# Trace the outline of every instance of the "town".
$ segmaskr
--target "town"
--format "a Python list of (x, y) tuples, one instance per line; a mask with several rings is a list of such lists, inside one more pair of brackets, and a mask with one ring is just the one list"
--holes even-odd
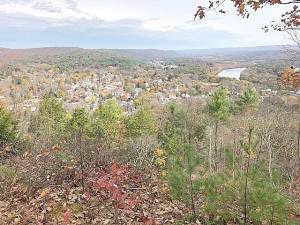
[[(68, 62), (77, 66), (77, 69), (69, 68), (64, 71), (60, 71), (58, 64), (46, 64), (43, 60), (29, 67), (23, 64), (2, 65), (1, 69), (2, 77), (0, 81), (1, 92), (0, 93), (0, 102), (8, 106), (11, 111), (16, 111), (22, 114), (36, 111), (40, 101), (46, 96), (53, 96), (63, 101), (66, 109), (71, 112), (78, 108), (82, 107), (89, 111), (94, 111), (100, 104), (108, 99), (115, 99), (118, 103), (129, 114), (135, 113), (135, 100), (142, 98), (146, 98), (154, 104), (165, 104), (171, 101), (181, 101), (187, 99), (193, 99), (201, 101), (205, 103), (210, 95), (220, 86), (226, 87), (233, 98), (237, 98), (247, 86), (252, 85), (260, 94), (262, 100), (267, 98), (270, 101), (286, 104), (288, 106), (298, 107), (298, 99), (300, 95), (300, 90), (287, 90), (280, 88), (277, 84), (279, 74), (271, 74), (271, 83), (269, 80), (261, 83), (251, 81), (251, 79), (243, 78), (243, 74), (248, 72), (248, 69), (241, 71), (241, 79), (227, 77), (223, 78), (218, 76), (218, 70), (226, 70), (227, 62), (222, 66), (203, 60), (198, 60), (196, 67), (186, 62), (186, 59), (178, 59), (174, 62), (167, 60), (154, 60), (144, 61), (140, 64), (124, 65), (113, 63), (97, 68), (93, 65), (82, 67), (79, 62)], [(239, 64), (234, 64), (237, 69)]]

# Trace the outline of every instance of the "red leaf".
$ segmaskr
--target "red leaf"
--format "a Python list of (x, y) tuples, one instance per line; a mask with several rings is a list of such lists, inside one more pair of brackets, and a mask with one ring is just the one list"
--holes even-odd
[(91, 197), (91, 193), (89, 192), (85, 192), (82, 197), (86, 200), (89, 201)]
[(142, 216), (138, 221), (139, 222), (141, 222), (146, 225), (156, 225), (156, 222), (152, 219), (146, 216)]
[(117, 163), (113, 162), (111, 168), (112, 175), (113, 177), (117, 177), (122, 175), (128, 171), (128, 166), (126, 166), (118, 165)]
[(119, 209), (124, 210), (129, 210), (129, 206), (127, 204), (123, 203), (119, 203), (115, 206)]
[(129, 197), (126, 201), (127, 204), (132, 208), (134, 208), (138, 203), (138, 201), (134, 199), (130, 198)]
[(102, 177), (97, 181), (95, 186), (97, 187), (95, 188), (102, 189), (109, 191), (112, 189), (113, 183), (110, 181), (108, 176), (104, 176)]
[(112, 199), (115, 201), (119, 202), (124, 200), (125, 198), (125, 197), (121, 191), (117, 188), (113, 188), (112, 193)]
[(132, 176), (131, 179), (136, 183), (140, 183), (141, 181), (141, 176)]
[(68, 209), (67, 211), (63, 213), (62, 218), (62, 222), (63, 224), (67, 224), (70, 223), (71, 217), (72, 216), (70, 211)]

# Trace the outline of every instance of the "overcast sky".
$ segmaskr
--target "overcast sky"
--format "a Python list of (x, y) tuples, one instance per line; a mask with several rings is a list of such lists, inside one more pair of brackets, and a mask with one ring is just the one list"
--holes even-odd
[(19, 48), (61, 46), (73, 46), (87, 48), (136, 48), (177, 49), (196, 49), (225, 47), (252, 46), (284, 44), (288, 41), (285, 34), (276, 32), (264, 33), (261, 28), (272, 21), (278, 19), (282, 9), (274, 7), (270, 7), (254, 14), (248, 20), (240, 18), (232, 7), (226, 6), (229, 15), (208, 14), (206, 20), (192, 20), (197, 6), (206, 1), (192, 0), (0, 0), (0, 47)]

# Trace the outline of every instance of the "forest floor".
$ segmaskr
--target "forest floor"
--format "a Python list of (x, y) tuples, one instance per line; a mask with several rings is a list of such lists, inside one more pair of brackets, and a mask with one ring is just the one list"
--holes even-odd
[(188, 213), (186, 207), (182, 204), (177, 202), (173, 203), (169, 197), (167, 185), (160, 180), (158, 176), (133, 173), (130, 167), (113, 164), (111, 168), (89, 171), (85, 174), (84, 181), (84, 191), (82, 187), (80, 172), (79, 167), (76, 173), (76, 178), (71, 182), (65, 182), (61, 185), (47, 185), (47, 187), (35, 188), (31, 190), (19, 184), (18, 180), (14, 179), (9, 192), (1, 193), (0, 208), (0, 224), (13, 224), (26, 225), (33, 224), (37, 225), (41, 224), (107, 224), (146, 224), (150, 225), (161, 224), (174, 224), (176, 220), (181, 218)]
[[(24, 183), (21, 176), (12, 176), (11, 182), (5, 186), (0, 194), (0, 225), (45, 225), (76, 224), (80, 225), (97, 224), (97, 225), (124, 224), (136, 225), (138, 224), (153, 225), (184, 224), (202, 224), (198, 221), (194, 222), (190, 222), (189, 217), (191, 210), (181, 202), (172, 201), (169, 194), (169, 189), (167, 185), (156, 170), (145, 172), (129, 166), (113, 163), (109, 166), (92, 165), (82, 171), (80, 165), (68, 167), (64, 165), (59, 172), (45, 174), (45, 182), (40, 185), (30, 185), (28, 181)], [(292, 187), (291, 196), (295, 202), (300, 202), (300, 181), (299, 184)], [(300, 214), (292, 214), (288, 215), (290, 220), (300, 224)], [(37, 169), (41, 167), (38, 162), (44, 162), (39, 158), (36, 164)], [(51, 161), (46, 154), (46, 161)]]

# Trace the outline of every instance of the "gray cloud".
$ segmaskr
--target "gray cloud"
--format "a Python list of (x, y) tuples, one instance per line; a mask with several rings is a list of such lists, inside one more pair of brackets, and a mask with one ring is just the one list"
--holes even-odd
[(66, 0), (64, 1), (66, 5), (67, 5), (69, 9), (76, 11), (78, 10), (78, 5), (76, 1), (72, 0)]
[[(221, 47), (225, 44), (230, 45), (238, 44), (236, 40), (237, 36), (223, 32), (213, 31), (208, 29), (196, 30), (180, 29), (167, 32), (151, 31), (143, 29), (142, 26), (143, 21), (130, 19), (111, 22), (100, 20), (85, 19), (71, 20), (64, 20), (63, 23), (59, 20), (49, 19), (43, 19), (27, 15), (22, 15), (18, 14), (12, 15), (8, 15), (0, 14), (0, 46), (13, 48), (28, 47), (59, 46), (75, 46), (89, 48), (149, 48), (172, 49), (207, 48), (212, 47)], [(222, 36), (222, 40), (217, 40)]]
[[(22, 13), (8, 13), (0, 12), (0, 46), (5, 47), (31, 47), (54, 46), (74, 46), (92, 48), (150, 48), (173, 49), (208, 48), (225, 47), (236, 46), (257, 45), (266, 44), (255, 40), (250, 42), (239, 34), (224, 30), (218, 30), (205, 26), (201, 28), (188, 29), (183, 26), (178, 26), (171, 30), (162, 32), (146, 29), (144, 25), (145, 21), (141, 19), (125, 19), (113, 21), (106, 21), (90, 15), (86, 12), (82, 12), (78, 6), (77, 2), (73, 0), (61, 0), (63, 4), (56, 5), (46, 0), (38, 0), (33, 1), (29, 0), (6, 0), (6, 2), (23, 2), (34, 7), (36, 9), (57, 14), (66, 13), (65, 15), (76, 15), (71, 18), (66, 16), (62, 19), (46, 17), (38, 17), (31, 15), (25, 11)], [(191, 27), (196, 21), (187, 21), (187, 24)], [(72, 11), (77, 13), (70, 13)]]
[(25, 3), (29, 3), (34, 1), (32, 0), (1, 0), (1, 4), (10, 3), (23, 3), (21, 4)]
[(58, 7), (53, 6), (53, 4), (51, 2), (47, 1), (41, 1), (43, 2), (38, 2), (33, 5), (32, 8), (35, 9), (44, 11), (52, 13), (61, 13), (62, 11), (62, 9)]

